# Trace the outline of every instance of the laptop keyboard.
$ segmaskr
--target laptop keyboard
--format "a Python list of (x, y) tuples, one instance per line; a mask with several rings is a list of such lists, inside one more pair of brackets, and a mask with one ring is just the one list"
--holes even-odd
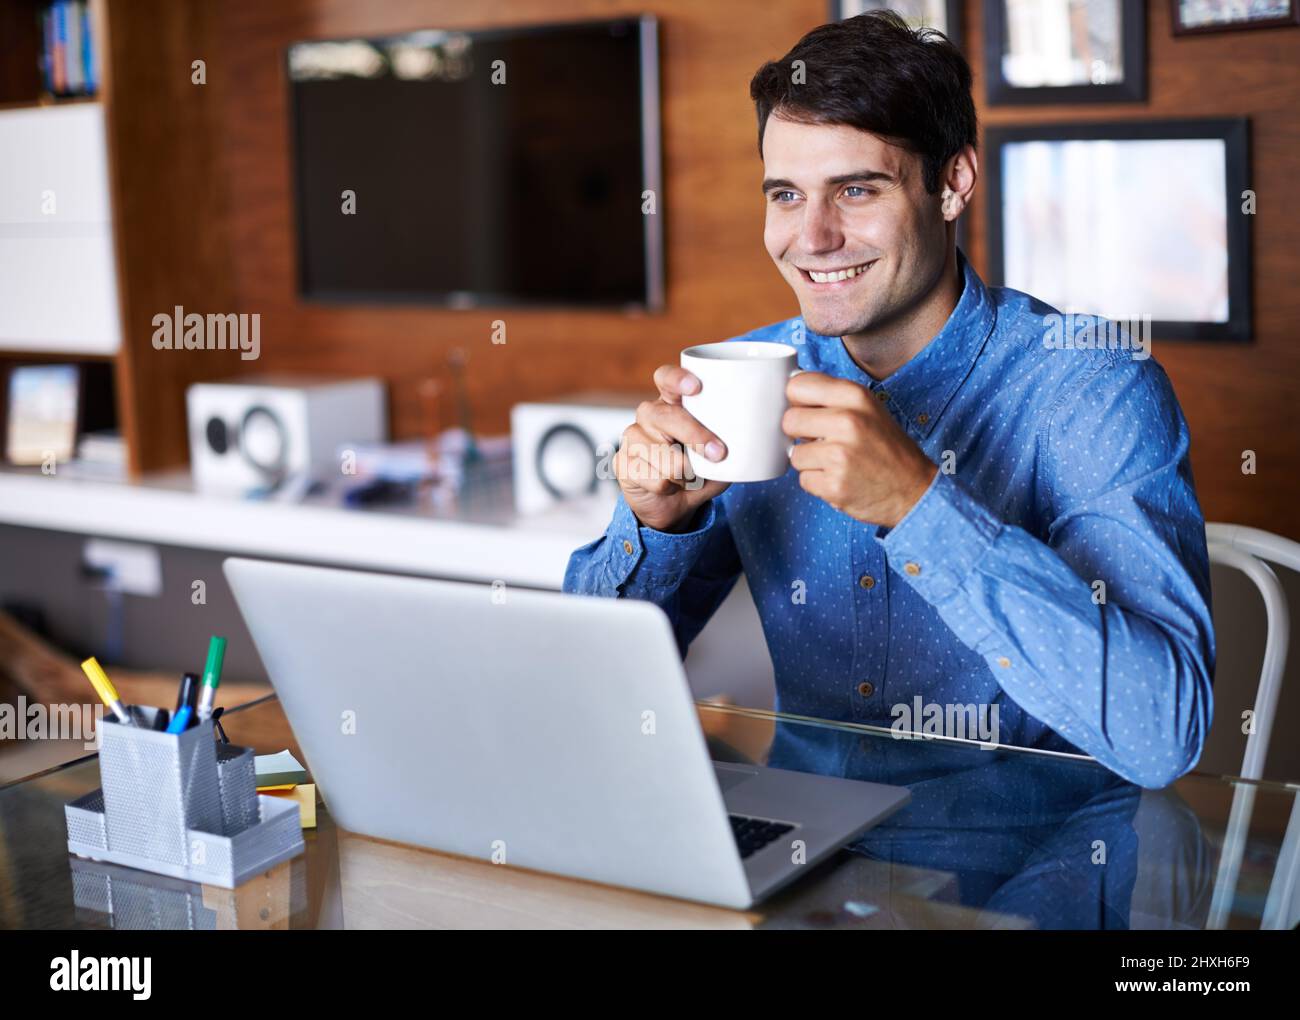
[(729, 817), (741, 858), (747, 858), (794, 828), (794, 825), (734, 814)]

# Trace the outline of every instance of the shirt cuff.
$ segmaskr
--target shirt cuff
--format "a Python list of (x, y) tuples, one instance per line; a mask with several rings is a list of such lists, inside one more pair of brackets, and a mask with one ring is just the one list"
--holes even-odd
[(655, 585), (674, 584), (694, 565), (718, 517), (716, 500), (712, 498), (694, 512), (699, 524), (690, 531), (678, 533), (661, 531), (641, 524), (620, 493), (611, 523), (606, 533), (610, 543), (610, 579), (615, 587), (622, 587), (640, 567), (638, 579)]
[(889, 565), (931, 604), (942, 602), (956, 591), (1000, 533), (1004, 525), (977, 500), (962, 489), (951, 477), (939, 470), (924, 494), (898, 524), (877, 538), (884, 549)]

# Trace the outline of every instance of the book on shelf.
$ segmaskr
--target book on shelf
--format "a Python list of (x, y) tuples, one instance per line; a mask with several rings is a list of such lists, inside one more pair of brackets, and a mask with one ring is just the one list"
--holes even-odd
[(116, 429), (82, 433), (78, 441), (75, 456), (59, 469), (72, 477), (109, 480), (123, 480), (127, 474), (127, 452), (124, 439)]
[(124, 465), (126, 461), (126, 447), (122, 436), (114, 429), (85, 433), (80, 437), (77, 448), (77, 458), (83, 461), (107, 464)]
[(41, 10), (42, 48), (40, 61), (43, 80), (47, 92), (56, 97), (87, 96), (96, 94), (95, 53), (88, 0), (54, 0)]

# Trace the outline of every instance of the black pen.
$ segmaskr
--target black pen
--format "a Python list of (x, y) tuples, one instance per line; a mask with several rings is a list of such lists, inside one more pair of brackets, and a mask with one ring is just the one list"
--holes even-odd
[(175, 710), (177, 713), (184, 705), (189, 705), (192, 711), (197, 705), (199, 681), (198, 674), (188, 672), (183, 674), (178, 693)]

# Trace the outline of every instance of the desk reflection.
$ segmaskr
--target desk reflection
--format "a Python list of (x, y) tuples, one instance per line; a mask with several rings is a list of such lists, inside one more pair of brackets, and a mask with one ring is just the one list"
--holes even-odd
[[(783, 721), (776, 723), (765, 763), (771, 767), (823, 772), (871, 782), (908, 786), (912, 802), (850, 846), (849, 853), (879, 864), (900, 866), (928, 876), (930, 897), (977, 912), (971, 920), (976, 927), (1003, 927), (1013, 918), (1042, 929), (1202, 928), (1209, 911), (1214, 881), (1213, 855), (1192, 809), (1171, 789), (1147, 791), (1095, 764), (1069, 758), (848, 731)], [(875, 871), (843, 862), (816, 886), (816, 900), (839, 921), (865, 903), (881, 902)]]

